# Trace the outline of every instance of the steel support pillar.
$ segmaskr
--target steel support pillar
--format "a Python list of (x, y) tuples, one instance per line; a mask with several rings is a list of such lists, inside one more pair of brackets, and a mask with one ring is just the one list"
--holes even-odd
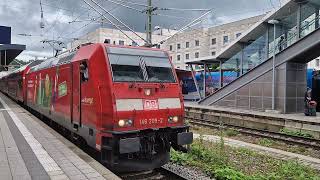
[(246, 46), (242, 45), (241, 46), (241, 52), (240, 67), (240, 76), (244, 75), (243, 74), (243, 69), (244, 55), (244, 47)]
[(276, 41), (276, 24), (274, 24), (274, 41), (273, 54), (272, 69), (272, 110), (275, 110), (275, 87), (276, 81), (275, 83), (276, 79), (275, 64), (276, 48), (277, 47), (276, 44), (275, 39)]
[(206, 84), (207, 86), (206, 81), (206, 72), (207, 64), (204, 64), (204, 72), (203, 85), (203, 94), (204, 92), (203, 96), (205, 99), (206, 95)]
[(219, 67), (220, 67), (219, 70), (219, 76), (220, 74), (219, 79), (219, 87), (222, 88), (223, 86), (223, 77), (222, 64), (222, 60), (220, 60), (219, 64), (220, 62)]
[(191, 70), (192, 77), (194, 81), (196, 89), (200, 99), (202, 99), (198, 84), (197, 85), (197, 81), (196, 78), (194, 74), (194, 70), (192, 65), (189, 65), (189, 66)]
[[(209, 76), (211, 80), (212, 85), (213, 87), (214, 83), (212, 76), (212, 73), (209, 67), (207, 65), (207, 71), (208, 69)], [(211, 63), (210, 65), (212, 65)]]
[(316, 17), (315, 22), (315, 29), (318, 29), (319, 27), (319, 13), (320, 9), (317, 5), (317, 7), (315, 7), (315, 13)]
[(268, 59), (269, 57), (269, 37), (270, 39), (269, 34), (269, 25), (265, 28), (267, 29), (266, 34), (266, 42), (265, 46), (266, 48), (265, 57), (264, 61)]
[(7, 50), (5, 50), (4, 53), (4, 61), (5, 59), (4, 66), (7, 71), (9, 69), (6, 69), (7, 67)]
[(301, 37), (301, 6), (303, 5), (299, 4), (298, 6), (297, 15), (297, 39), (300, 39)]

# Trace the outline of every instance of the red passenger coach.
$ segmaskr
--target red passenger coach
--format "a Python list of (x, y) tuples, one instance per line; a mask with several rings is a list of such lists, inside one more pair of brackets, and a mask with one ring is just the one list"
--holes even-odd
[[(70, 131), (75, 138), (85, 140), (87, 144), (100, 152), (102, 162), (114, 169), (120, 171), (134, 171), (158, 168), (169, 161), (169, 154), (171, 147), (180, 151), (186, 151), (185, 145), (192, 143), (192, 134), (184, 123), (184, 111), (183, 100), (178, 80), (167, 53), (157, 49), (134, 47), (114, 46), (103, 44), (94, 44), (81, 47), (77, 52), (56, 58), (51, 58), (36, 66), (31, 67), (25, 75), (24, 98), (19, 98), (27, 106), (54, 121)], [(10, 75), (3, 78), (0, 84), (6, 82)], [(5, 91), (4, 85), (1, 90), (10, 94), (12, 90)]]

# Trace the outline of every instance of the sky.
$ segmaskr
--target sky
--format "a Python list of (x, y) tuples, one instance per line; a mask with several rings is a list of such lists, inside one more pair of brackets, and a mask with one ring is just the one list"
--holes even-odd
[[(74, 39), (94, 30), (101, 27), (101, 23), (91, 20), (101, 16), (82, 1), (84, 0), (42, 0), (44, 29), (40, 29), (41, 15), (40, 0), (0, 0), (0, 25), (8, 26), (12, 26), (12, 44), (25, 44), (27, 49), (17, 58), (25, 61), (36, 57), (41, 58), (53, 56), (52, 48), (49, 44), (40, 42), (44, 40), (57, 40), (66, 44)], [(190, 9), (212, 9), (212, 13), (203, 18), (202, 24), (192, 28), (209, 27), (214, 26), (262, 14), (280, 6), (285, 0), (152, 0), (153, 7), (167, 8)], [(146, 14), (139, 12), (147, 8), (142, 5), (147, 3), (147, 0), (94, 0), (137, 32), (145, 32)], [(200, 11), (162, 10), (156, 10), (153, 19), (153, 26), (159, 26), (164, 28), (179, 29), (204, 13)], [(104, 23), (104, 27), (112, 27), (109, 25)], [(119, 6), (120, 3), (127, 7)], [(28, 36), (20, 36), (24, 34)], [(91, 0), (86, 0), (91, 3)]]

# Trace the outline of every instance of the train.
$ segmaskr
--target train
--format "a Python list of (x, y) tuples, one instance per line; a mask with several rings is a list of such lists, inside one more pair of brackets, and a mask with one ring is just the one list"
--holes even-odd
[(36, 61), (20, 68), (0, 79), (0, 91), (7, 95), (27, 108), (56, 123), (62, 128), (70, 133), (74, 139), (80, 139), (99, 153), (99, 160), (108, 167), (116, 171), (140, 171), (158, 168), (170, 161), (170, 152), (171, 148), (185, 153), (193, 140), (193, 135), (184, 121), (184, 103), (180, 85), (172, 63), (167, 52), (155, 48), (120, 46), (101, 43), (83, 45), (74, 51), (55, 57), (50, 58), (42, 62)]

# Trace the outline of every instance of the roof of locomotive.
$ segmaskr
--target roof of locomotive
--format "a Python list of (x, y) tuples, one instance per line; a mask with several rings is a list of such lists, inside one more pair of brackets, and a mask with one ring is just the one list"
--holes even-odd
[(66, 64), (66, 63), (70, 63), (74, 56), (75, 56), (76, 52), (73, 52), (64, 56), (58, 57), (52, 57), (35, 66), (31, 68), (29, 72), (32, 72), (40, 70), (45, 69), (59, 65)]
[(19, 73), (23, 71), (28, 67), (29, 67), (31, 68), (40, 64), (44, 61), (42, 60), (37, 60), (33, 61), (29, 63), (24, 65), (19, 68), (7, 73), (7, 74), (0, 76), (2, 77), (0, 78), (5, 77), (18, 73)]
[[(107, 51), (107, 53), (121, 54), (147, 56), (163, 57), (167, 57), (167, 55), (166, 51), (160, 49), (144, 47), (126, 46), (113, 45), (109, 44), (99, 43), (93, 43), (95, 44), (90, 44), (80, 47), (84, 47), (93, 45), (101, 45), (105, 47)], [(62, 56), (48, 58), (48, 59), (37, 65), (32, 67), (31, 68), (29, 72), (39, 71), (40, 70), (49, 68), (64, 64), (70, 63), (75, 55), (76, 55), (77, 51), (71, 51), (73, 52), (63, 54)]]

